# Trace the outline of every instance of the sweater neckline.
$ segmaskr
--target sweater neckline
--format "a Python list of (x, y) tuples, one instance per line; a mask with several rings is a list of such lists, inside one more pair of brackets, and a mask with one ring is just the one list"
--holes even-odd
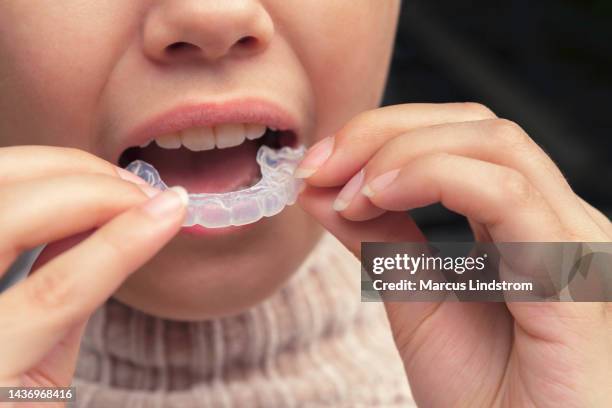
[[(211, 402), (207, 406), (291, 406), (290, 402), (326, 399), (344, 401), (348, 396), (348, 384), (356, 382), (365, 384), (390, 375), (394, 366), (399, 394), (407, 392), (403, 370), (399, 365), (380, 304), (361, 304), (359, 300), (359, 263), (342, 245), (329, 235), (325, 235), (296, 272), (279, 291), (260, 304), (238, 315), (199, 322), (182, 322), (158, 318), (133, 309), (112, 298), (91, 316), (84, 334), (74, 382), (79, 388), (81, 406), (98, 407), (199, 406), (184, 402), (207, 397)], [(388, 367), (373, 371), (370, 352), (381, 347), (376, 358)], [(164, 401), (162, 405), (155, 405), (156, 397)], [(246, 404), (227, 405), (226, 400)]]

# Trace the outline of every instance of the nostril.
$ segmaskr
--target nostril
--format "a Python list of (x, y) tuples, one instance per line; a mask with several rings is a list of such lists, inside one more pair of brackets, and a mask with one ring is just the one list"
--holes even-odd
[(168, 53), (175, 53), (184, 51), (188, 51), (200, 49), (197, 46), (187, 42), (176, 42), (167, 46), (166, 49)]
[(249, 47), (249, 48), (256, 45), (258, 41), (257, 40), (254, 36), (244, 36), (237, 41), (237, 44), (244, 47)]
[(165, 47), (164, 51), (167, 56), (176, 57), (186, 57), (198, 55), (204, 55), (211, 59), (215, 59), (224, 55), (232, 48), (240, 54), (249, 53), (255, 51), (259, 48), (261, 42), (256, 36), (242, 36), (232, 44), (233, 46), (229, 48), (219, 47), (215, 47), (211, 45), (207, 47), (201, 47), (192, 42), (180, 41), (173, 42)]

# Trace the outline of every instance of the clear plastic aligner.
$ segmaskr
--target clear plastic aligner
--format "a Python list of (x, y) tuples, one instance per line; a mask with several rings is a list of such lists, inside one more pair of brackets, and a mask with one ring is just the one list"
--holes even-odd
[[(258, 150), (256, 159), (261, 169), (261, 179), (254, 185), (246, 189), (223, 193), (207, 193), (189, 194), (188, 214), (183, 226), (192, 226), (198, 224), (207, 228), (218, 228), (230, 226), (238, 226), (253, 223), (264, 217), (271, 217), (281, 212), (285, 206), (294, 204), (302, 182), (293, 177), (293, 172), (306, 151), (303, 146), (296, 148), (284, 147), (278, 150), (263, 145)], [(125, 168), (142, 178), (153, 187), (163, 190), (168, 188), (161, 178), (157, 170), (151, 165), (141, 160), (135, 160)]]

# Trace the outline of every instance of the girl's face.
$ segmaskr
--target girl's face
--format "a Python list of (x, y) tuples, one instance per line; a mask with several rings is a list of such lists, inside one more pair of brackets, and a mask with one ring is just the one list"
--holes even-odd
[[(37, 0), (0, 1), (0, 146), (38, 144), (81, 148), (117, 165), (125, 149), (174, 130), (188, 130), (207, 121), (213, 124), (256, 121), (282, 122), (306, 145), (334, 132), (355, 114), (378, 105), (386, 76), (400, 0), (165, 0)], [(196, 319), (235, 313), (269, 296), (299, 266), (321, 232), (295, 205), (276, 216), (242, 228), (181, 233), (150, 262), (126, 281), (116, 294), (117, 299), (152, 314), (179, 319)], [(168, 184), (181, 184), (191, 191), (227, 191), (238, 187), (253, 170), (254, 149), (247, 143), (236, 148), (194, 153), (186, 149), (166, 150), (150, 145), (146, 158), (156, 159)]]

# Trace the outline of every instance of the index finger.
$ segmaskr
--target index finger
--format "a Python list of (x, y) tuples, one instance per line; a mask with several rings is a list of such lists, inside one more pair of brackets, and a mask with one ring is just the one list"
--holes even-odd
[(495, 114), (487, 108), (482, 105), (474, 103), (448, 103), (446, 104), (406, 104), (389, 106), (362, 113), (354, 118), (332, 137), (323, 140), (311, 148), (296, 170), (295, 176), (299, 178), (305, 178), (309, 184), (321, 187), (332, 187), (344, 184), (363, 167), (386, 142), (400, 134), (412, 129), (449, 123), (474, 121), (495, 118)]
[(98, 226), (106, 222), (117, 214), (143, 201), (153, 188), (148, 189), (118, 178), (95, 174), (77, 174), (66, 176), (58, 176), (34, 179), (0, 187), (0, 263), (0, 277), (6, 267), (12, 263), (21, 252), (39, 245), (61, 239)]
[(0, 298), (0, 326), (4, 328), (0, 333), (0, 379), (18, 376), (45, 357), (54, 346), (78, 323), (84, 320), (111, 295), (130, 274), (139, 268), (161, 249), (179, 230), (186, 214), (187, 194), (183, 189), (171, 188), (138, 206), (124, 212), (100, 228), (88, 238), (44, 265), (34, 275), (10, 288)]
[(32, 145), (25, 145), (21, 146), (12, 146), (0, 148), (0, 184), (23, 181), (28, 179), (73, 173), (88, 173), (106, 175), (115, 177), (119, 176), (127, 180), (138, 183), (145, 183), (136, 176), (122, 169), (103, 159), (85, 151), (74, 148)]

